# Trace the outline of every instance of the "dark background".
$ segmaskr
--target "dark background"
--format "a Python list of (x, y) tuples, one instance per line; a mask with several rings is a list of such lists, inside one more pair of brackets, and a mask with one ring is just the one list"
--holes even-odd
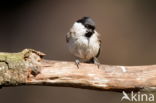
[[(72, 61), (74, 60), (73, 56), (69, 53), (65, 43), (65, 36), (71, 27), (73, 23), (78, 19), (84, 16), (90, 16), (95, 20), (98, 32), (101, 33), (102, 45), (102, 51), (99, 58), (100, 62), (104, 64), (117, 65), (148, 65), (156, 63), (156, 0), (63, 0), (5, 0), (0, 2), (0, 52), (16, 52), (20, 51), (25, 48), (31, 48), (42, 51), (47, 54), (46, 59), (60, 60), (67, 61)], [(96, 91), (80, 89), (69, 88), (61, 87), (42, 87), (36, 86), (30, 87), (26, 87), (14, 87), (4, 88), (0, 90), (0, 102), (3, 103), (57, 103), (61, 102), (68, 103), (119, 103), (122, 95), (121, 93)]]

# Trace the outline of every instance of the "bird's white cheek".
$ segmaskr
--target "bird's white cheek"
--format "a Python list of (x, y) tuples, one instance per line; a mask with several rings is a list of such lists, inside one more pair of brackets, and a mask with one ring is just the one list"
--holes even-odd
[(85, 34), (86, 32), (86, 28), (80, 23), (76, 23), (78, 22), (74, 23), (73, 28), (72, 26), (72, 31), (74, 31), (75, 32), (75, 36), (81, 36)]

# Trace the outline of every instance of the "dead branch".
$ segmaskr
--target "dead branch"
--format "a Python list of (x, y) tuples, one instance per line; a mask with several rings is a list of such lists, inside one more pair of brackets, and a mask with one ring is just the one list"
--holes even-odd
[(142, 66), (121, 66), (101, 65), (99, 69), (96, 65), (92, 64), (81, 63), (78, 69), (74, 62), (55, 61), (51, 60), (46, 60), (42, 59), (43, 53), (30, 49), (26, 49), (21, 52), (17, 53), (0, 53), (0, 86), (4, 87), (9, 86), (31, 85), (52, 86), (61, 86), (81, 88), (100, 90), (109, 90), (113, 91), (124, 90), (138, 90), (142, 89), (151, 91), (155, 90), (156, 84), (156, 65)]

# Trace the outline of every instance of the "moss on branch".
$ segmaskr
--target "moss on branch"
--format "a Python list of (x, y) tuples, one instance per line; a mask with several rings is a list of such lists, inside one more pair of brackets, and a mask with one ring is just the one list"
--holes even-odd
[(37, 61), (40, 60), (40, 56), (41, 58), (44, 54), (38, 51), (36, 51), (32, 49), (25, 49), (21, 52), (17, 53), (0, 53), (0, 85), (15, 85), (23, 83), (25, 83), (27, 76), (28, 72), (29, 73), (27, 69), (29, 69), (33, 67), (35, 71), (35, 68), (38, 68), (34, 65), (39, 62)]

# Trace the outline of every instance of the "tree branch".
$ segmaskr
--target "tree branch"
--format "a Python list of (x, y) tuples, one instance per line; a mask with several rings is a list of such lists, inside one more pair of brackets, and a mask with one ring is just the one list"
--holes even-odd
[(17, 53), (0, 53), (0, 86), (4, 87), (7, 86), (33, 85), (52, 86), (63, 86), (81, 88), (100, 90), (109, 90), (113, 91), (128, 90), (141, 90), (139, 89), (154, 91), (156, 90), (156, 65), (142, 66), (116, 66), (104, 65), (100, 65), (100, 68), (93, 64), (80, 63), (79, 68), (79, 70), (77, 67), (74, 62), (65, 62), (61, 61), (45, 60), (41, 58), (45, 55), (43, 53), (30, 49), (26, 49), (21, 52)]

